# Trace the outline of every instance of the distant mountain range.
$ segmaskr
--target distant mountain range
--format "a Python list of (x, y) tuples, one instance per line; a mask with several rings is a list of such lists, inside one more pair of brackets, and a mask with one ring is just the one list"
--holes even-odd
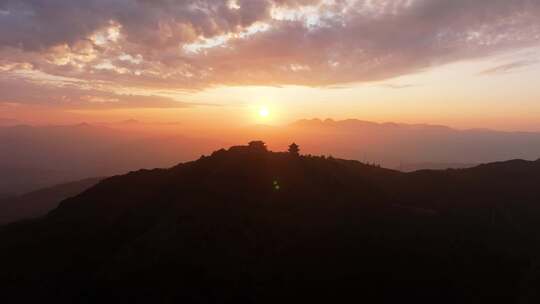
[(34, 191), (23, 195), (13, 196), (8, 196), (0, 197), (0, 225), (11, 222), (23, 219), (28, 219), (42, 216), (58, 206), (60, 202), (68, 198), (79, 194), (98, 183), (103, 178), (91, 178), (59, 185)]
[(298, 121), (290, 126), (289, 134), (302, 144), (304, 150), (318, 155), (320, 147), (325, 147), (325, 154), (330, 154), (341, 157), (378, 163), (386, 167), (396, 168), (401, 164), (434, 164), (436, 168), (441, 168), (440, 164), (476, 164), (514, 159), (522, 159), (535, 160), (540, 158), (540, 133), (522, 132), (505, 132), (479, 129), (463, 130), (458, 130), (443, 126), (420, 124), (376, 123), (357, 120), (347, 120), (341, 121), (312, 119)]
[(284, 150), (292, 142), (298, 143), (304, 153), (317, 155), (321, 154), (378, 164), (384, 167), (410, 171), (421, 169), (436, 169), (470, 167), (478, 164), (513, 159), (537, 160), (540, 156), (540, 133), (504, 132), (485, 130), (457, 130), (443, 126), (420, 124), (379, 123), (357, 120), (340, 120), (301, 120), (289, 125), (276, 127), (266, 126), (255, 126), (234, 130), (225, 128), (215, 131), (183, 131), (188, 133), (180, 135), (184, 127), (177, 123), (167, 124), (166, 136), (159, 132), (165, 125), (144, 123), (134, 120), (103, 126), (84, 124), (68, 126), (22, 126), (0, 127), (0, 194), (20, 194), (41, 188), (94, 176), (108, 176), (125, 173), (140, 168), (170, 167), (177, 162), (195, 159), (205, 152), (236, 142), (244, 142), (255, 138), (264, 140), (274, 150)]
[(164, 136), (141, 134), (105, 127), (95, 126), (87, 124), (80, 124), (71, 126), (44, 126), (36, 127), (23, 125), (0, 128), (0, 187), (0, 193), (18, 195), (41, 188), (95, 176), (108, 176), (124, 173), (140, 168), (150, 168), (171, 166), (179, 161), (185, 161), (199, 157), (205, 151), (219, 147), (220, 141), (190, 138), (179, 135), (173, 136)]
[(0, 126), (13, 126), (21, 124), (21, 122), (15, 119), (8, 118), (4, 118), (0, 117)]
[(400, 171), (407, 172), (412, 172), (422, 170), (435, 170), (454, 169), (469, 168), (477, 166), (478, 164), (454, 163), (405, 163), (401, 162), (395, 169)]
[(234, 147), (167, 169), (142, 170), (105, 179), (77, 196), (67, 199), (45, 217), (0, 227), (0, 281), (3, 301), (71, 303), (206, 303), (347, 302), (394, 303), (402, 301), (416, 303), (537, 303), (540, 299), (540, 186), (540, 161), (516, 160), (487, 164), (468, 169), (428, 170), (404, 173), (358, 162), (326, 157), (297, 155), (264, 151), (259, 145)]

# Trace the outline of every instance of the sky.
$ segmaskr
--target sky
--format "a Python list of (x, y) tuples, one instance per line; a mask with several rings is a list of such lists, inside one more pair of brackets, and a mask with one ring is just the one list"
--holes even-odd
[(0, 0), (0, 118), (38, 124), (56, 124), (117, 121), (128, 119), (165, 123), (172, 122), (201, 127), (242, 126), (253, 124), (281, 125), (305, 118), (359, 119), (382, 122), (424, 123), (448, 125), (459, 129), (482, 128), (505, 130), (540, 131), (540, 0), (150, 0)]

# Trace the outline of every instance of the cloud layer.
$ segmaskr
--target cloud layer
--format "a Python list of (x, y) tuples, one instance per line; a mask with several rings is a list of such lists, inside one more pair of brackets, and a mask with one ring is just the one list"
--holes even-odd
[(321, 86), (343, 83), (380, 80), (402, 75), (453, 61), (486, 56), (498, 52), (538, 45), (540, 41), (540, 1), (532, 0), (251, 0), (224, 1), (209, 0), (0, 0), (0, 73), (7, 75), (45, 75), (75, 79), (87, 86), (103, 85), (158, 89), (162, 88), (196, 90), (218, 85), (280, 85), (291, 84)]

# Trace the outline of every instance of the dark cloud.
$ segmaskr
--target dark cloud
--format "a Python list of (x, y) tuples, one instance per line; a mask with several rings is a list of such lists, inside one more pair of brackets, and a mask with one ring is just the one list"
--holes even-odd
[(71, 43), (84, 38), (98, 28), (106, 24), (109, 18), (107, 10), (111, 5), (104, 5), (107, 1), (35, 1), (1, 0), (0, 5), (0, 46), (20, 47), (25, 50), (38, 50), (62, 43)]
[(272, 2), (268, 0), (240, 0), (241, 7), (237, 9), (230, 6), (229, 1), (207, 0), (185, 0), (179, 1), (165, 0), (31, 0), (1, 0), (0, 5), (0, 46), (20, 47), (27, 50), (37, 50), (64, 43), (71, 44), (114, 22), (122, 26), (127, 38), (131, 42), (163, 45), (176, 44), (193, 40), (200, 36), (210, 37), (228, 32), (234, 32), (257, 21), (267, 18)]

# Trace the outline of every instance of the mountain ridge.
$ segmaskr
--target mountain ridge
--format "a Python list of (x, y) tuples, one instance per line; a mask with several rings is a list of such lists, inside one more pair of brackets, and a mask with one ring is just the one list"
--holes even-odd
[(242, 302), (273, 303), (284, 298), (294, 301), (367, 300), (388, 304), (404, 298), (421, 303), (475, 303), (488, 300), (492, 303), (535, 303), (540, 273), (533, 265), (540, 256), (540, 209), (537, 204), (540, 193), (535, 181), (540, 180), (540, 163), (517, 160), (465, 169), (404, 173), (358, 162), (327, 157), (268, 151), (259, 145), (230, 147), (168, 169), (141, 170), (105, 179), (81, 194), (63, 201), (60, 206), (43, 218), (0, 227), (0, 281), (5, 287), (5, 299), (55, 301), (59, 303), (132, 301), (162, 303), (235, 303)]
[(7, 196), (3, 198), (0, 197), (0, 225), (20, 220), (33, 218), (45, 215), (51, 210), (57, 207), (59, 203), (68, 197), (78, 195), (104, 178), (89, 178), (83, 180), (70, 182), (36, 190), (21, 195)]

